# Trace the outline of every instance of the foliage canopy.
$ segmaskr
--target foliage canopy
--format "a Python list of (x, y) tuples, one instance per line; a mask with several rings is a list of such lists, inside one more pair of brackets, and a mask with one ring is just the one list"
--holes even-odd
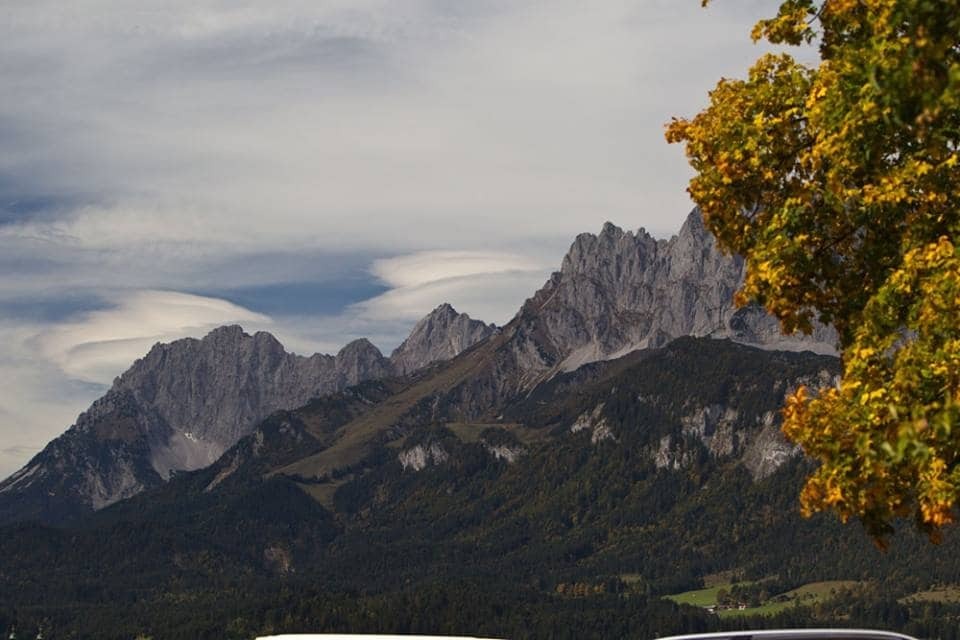
[(710, 105), (692, 119), (675, 119), (666, 127), (669, 142), (683, 142), (695, 173), (688, 190), (723, 248), (744, 255), (748, 271), (738, 302), (759, 301), (779, 318), (785, 331), (809, 331), (815, 320), (833, 324), (839, 333), (844, 372), (840, 386), (812, 392), (802, 387), (787, 401), (784, 432), (820, 463), (800, 495), (805, 512), (833, 509), (845, 520), (858, 516), (878, 540), (891, 531), (891, 520), (912, 514), (935, 538), (943, 525), (954, 520), (960, 489), (960, 224), (956, 206), (960, 199), (960, 0), (782, 0), (776, 16), (758, 22), (751, 36), (778, 45), (812, 45), (819, 48), (819, 66), (809, 67), (784, 52), (762, 55), (744, 80), (723, 79), (710, 94)]

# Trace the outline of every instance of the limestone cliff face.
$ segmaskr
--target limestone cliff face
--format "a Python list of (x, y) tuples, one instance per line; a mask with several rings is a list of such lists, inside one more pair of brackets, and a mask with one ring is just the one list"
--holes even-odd
[(365, 380), (384, 377), (391, 372), (389, 361), (367, 340), (358, 340), (344, 347), (336, 356), (322, 355), (303, 357), (286, 352), (281, 344), (269, 333), (246, 334), (238, 325), (216, 329), (202, 339), (183, 339), (167, 344), (158, 344), (116, 379), (111, 389), (78, 418), (77, 422), (15, 474), (0, 484), (0, 520), (16, 519), (17, 506), (29, 502), (47, 505), (40, 512), (71, 513), (77, 509), (98, 509), (163, 482), (176, 472), (207, 467), (263, 419), (277, 410), (299, 407), (313, 397), (328, 394)]
[(390, 360), (395, 371), (400, 374), (410, 373), (433, 363), (450, 359), (496, 332), (496, 327), (470, 318), (467, 314), (458, 314), (450, 304), (442, 304), (417, 323), (406, 340), (392, 352)]
[[(351, 342), (335, 356), (317, 354), (306, 358), (289, 353), (271, 334), (264, 332), (248, 335), (237, 325), (217, 328), (201, 340), (186, 339), (167, 344), (159, 344), (117, 379), (108, 395), (127, 392), (141, 410), (137, 416), (140, 432), (155, 441), (151, 446), (151, 466), (164, 479), (174, 471), (195, 469), (209, 465), (238, 440), (249, 433), (256, 423), (275, 411), (300, 406), (313, 397), (334, 392), (367, 379), (385, 377), (390, 365), (376, 348), (365, 339)], [(96, 422), (96, 414), (87, 417)]]
[(265, 331), (249, 335), (238, 326), (218, 327), (202, 339), (189, 338), (155, 346), (114, 381), (110, 390), (90, 406), (64, 434), (50, 443), (22, 469), (0, 484), (0, 523), (33, 518), (54, 522), (101, 508), (163, 482), (177, 472), (208, 467), (266, 417), (279, 410), (298, 408), (316, 397), (334, 393), (361, 382), (407, 373), (427, 364), (452, 357), (491, 334), (496, 329), (457, 313), (445, 304), (418, 323), (408, 339), (394, 353), (392, 363), (367, 339), (354, 340), (334, 356), (321, 354), (305, 357), (288, 353), (277, 339)]
[(777, 321), (757, 306), (736, 310), (732, 298), (745, 277), (742, 258), (723, 254), (704, 225), (698, 210), (692, 211), (677, 235), (668, 240), (656, 240), (642, 229), (634, 234), (607, 222), (599, 234), (582, 234), (575, 239), (559, 270), (522, 307), (516, 316), (487, 345), (487, 367), (449, 393), (446, 404), (454, 417), (471, 418), (483, 415), (503, 400), (524, 393), (558, 373), (572, 371), (588, 363), (616, 358), (635, 350), (660, 347), (681, 336), (728, 338), (762, 348), (835, 354), (836, 333), (829, 327), (818, 327), (812, 336), (782, 336)]
[(744, 279), (743, 259), (721, 253), (697, 210), (690, 214), (677, 235), (667, 241), (654, 239), (642, 229), (634, 234), (607, 223), (599, 235), (582, 234), (575, 240), (559, 271), (530, 302), (552, 345), (562, 358), (558, 364), (563, 370), (572, 370), (585, 363), (617, 356), (639, 348), (659, 347), (680, 336), (728, 337), (740, 342), (773, 348), (831, 353), (835, 348), (835, 337), (829, 329), (819, 328), (813, 336), (782, 336), (776, 320), (758, 308), (735, 309), (733, 295)]

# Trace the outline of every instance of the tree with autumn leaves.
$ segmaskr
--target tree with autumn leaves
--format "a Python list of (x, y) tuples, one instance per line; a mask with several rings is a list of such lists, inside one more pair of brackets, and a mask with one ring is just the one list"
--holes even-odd
[(935, 539), (942, 526), (956, 519), (960, 485), (960, 116), (960, 0), (782, 0), (776, 15), (758, 22), (751, 36), (774, 44), (818, 47), (820, 62), (813, 68), (784, 53), (762, 55), (744, 79), (723, 79), (710, 94), (709, 106), (691, 119), (675, 119), (666, 127), (669, 142), (683, 142), (695, 174), (688, 189), (722, 248), (743, 255), (748, 271), (737, 301), (761, 303), (780, 320), (784, 331), (809, 331), (815, 321), (833, 324), (838, 331), (844, 371), (839, 386), (815, 390), (800, 388), (786, 401), (784, 432), (819, 463), (800, 494), (804, 512), (832, 509), (844, 520), (857, 516), (878, 540), (890, 533), (893, 519), (912, 515)]

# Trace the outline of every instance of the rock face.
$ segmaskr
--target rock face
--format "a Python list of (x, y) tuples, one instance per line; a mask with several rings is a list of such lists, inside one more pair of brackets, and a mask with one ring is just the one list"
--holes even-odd
[(442, 464), (449, 459), (449, 455), (439, 443), (434, 442), (427, 445), (419, 444), (402, 451), (398, 455), (398, 459), (404, 470), (420, 471), (430, 465), (437, 465)]
[[(186, 339), (167, 344), (159, 344), (117, 379), (107, 398), (118, 393), (127, 393), (140, 410), (137, 414), (139, 432), (152, 438), (150, 464), (161, 477), (166, 478), (174, 471), (195, 469), (209, 465), (261, 420), (274, 411), (300, 406), (313, 397), (334, 392), (367, 379), (384, 377), (389, 371), (389, 364), (378, 350), (366, 340), (357, 340), (347, 345), (335, 356), (317, 354), (308, 358), (291, 354), (269, 333), (245, 334), (238, 325), (216, 329), (201, 340)], [(96, 422), (96, 403), (86, 417)]]
[(245, 334), (239, 326), (219, 327), (200, 340), (191, 338), (156, 345), (116, 380), (110, 390), (77, 419), (76, 423), (32, 459), (25, 467), (0, 484), (0, 523), (33, 518), (54, 522), (106, 506), (164, 482), (176, 473), (207, 467), (254, 428), (257, 423), (278, 410), (298, 408), (313, 398), (336, 392), (361, 382), (411, 372), (424, 365), (449, 358), (495, 332), (495, 328), (458, 313), (444, 304), (422, 320), (389, 360), (366, 338), (352, 341), (335, 356), (316, 354), (307, 358), (289, 353), (270, 333)]
[(503, 400), (526, 392), (558, 373), (575, 370), (587, 363), (617, 358), (635, 350), (660, 347), (681, 336), (727, 338), (761, 348), (835, 354), (836, 334), (830, 327), (818, 327), (812, 336), (782, 336), (777, 321), (758, 307), (736, 310), (732, 298), (744, 279), (743, 259), (723, 254), (704, 225), (698, 210), (692, 211), (677, 235), (668, 240), (656, 240), (642, 229), (633, 234), (607, 222), (599, 235), (582, 234), (575, 239), (560, 268), (493, 340), (488, 340), (490, 366), (449, 393), (447, 405), (453, 407), (453, 417), (470, 418), (482, 415)]
[(526, 304), (534, 309), (554, 350), (563, 358), (558, 364), (564, 370), (573, 370), (585, 363), (615, 357), (640, 348), (659, 347), (680, 336), (728, 337), (743, 343), (789, 350), (811, 350), (825, 354), (835, 352), (835, 336), (830, 330), (821, 328), (812, 336), (782, 337), (776, 320), (758, 308), (736, 309), (732, 300), (744, 277), (743, 260), (722, 254), (696, 210), (690, 214), (677, 235), (669, 240), (655, 240), (641, 228), (636, 234), (607, 223), (599, 235), (585, 234), (578, 236), (564, 260), (560, 271)]
[(225, 450), (251, 431), (255, 424), (276, 410), (304, 405), (312, 397), (333, 392), (367, 379), (382, 378), (392, 371), (388, 360), (367, 340), (353, 341), (335, 356), (317, 354), (308, 358), (288, 353), (273, 336), (262, 331), (248, 336), (237, 325), (216, 329), (202, 339), (185, 339), (156, 345), (115, 381), (111, 389), (80, 416), (75, 424), (0, 486), (0, 522), (38, 516), (55, 522), (60, 516), (103, 507), (165, 481), (175, 472), (202, 468), (214, 462)]
[(400, 374), (410, 373), (433, 363), (450, 359), (470, 347), (494, 334), (497, 330), (495, 325), (488, 325), (480, 321), (471, 319), (467, 314), (458, 314), (450, 304), (442, 304), (417, 323), (406, 340), (389, 357), (395, 371)]

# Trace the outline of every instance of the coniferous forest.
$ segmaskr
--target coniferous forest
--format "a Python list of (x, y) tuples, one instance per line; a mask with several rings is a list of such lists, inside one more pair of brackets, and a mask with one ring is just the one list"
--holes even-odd
[[(810, 465), (796, 454), (767, 474), (757, 474), (750, 449), (789, 383), (835, 372), (836, 360), (822, 356), (763, 351), (718, 340), (683, 338), (660, 350), (644, 352), (561, 376), (504, 409), (503, 425), (432, 424), (409, 430), (400, 443), (387, 441), (351, 467), (321, 480), (264, 472), (293, 453), (287, 437), (315, 413), (334, 415), (346, 396), (334, 396), (270, 418), (237, 451), (259, 438), (258, 455), (211, 489), (218, 466), (179, 476), (169, 483), (62, 529), (24, 523), (3, 528), (0, 538), (0, 629), (65, 638), (249, 638), (266, 633), (320, 631), (466, 634), (518, 638), (651, 638), (668, 634), (736, 628), (831, 625), (888, 628), (931, 638), (957, 638), (960, 604), (910, 598), (939, 585), (960, 585), (959, 541), (949, 533), (939, 547), (905, 522), (881, 552), (856, 522), (845, 526), (829, 516), (801, 518), (796, 496)], [(757, 605), (810, 583), (843, 580), (845, 586), (814, 602), (799, 599), (775, 613), (745, 617), (721, 615), (664, 598), (703, 587), (717, 575), (727, 575), (733, 596)], [(726, 425), (717, 423), (712, 440), (690, 422), (707, 407), (736, 421), (731, 450), (716, 450)], [(401, 465), (398, 451), (435, 444), (447, 457), (418, 470)], [(597, 439), (595, 428), (570, 429), (587, 418), (603, 421), (611, 436)], [(514, 463), (492, 455), (492, 445), (522, 451)]]

